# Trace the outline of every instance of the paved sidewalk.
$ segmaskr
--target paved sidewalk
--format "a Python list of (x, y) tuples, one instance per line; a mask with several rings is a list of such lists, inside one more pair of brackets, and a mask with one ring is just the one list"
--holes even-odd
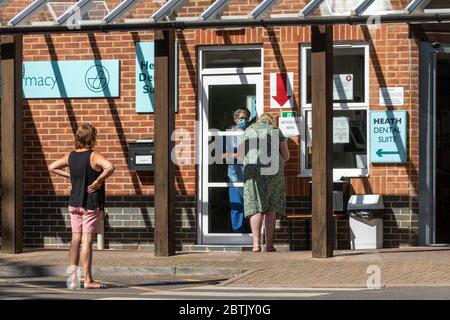
[[(367, 281), (373, 283), (374, 276), (379, 272), (382, 287), (409, 286), (450, 286), (450, 247), (418, 247), (395, 249), (342, 251), (335, 251), (335, 257), (327, 259), (312, 259), (310, 251), (260, 253), (246, 252), (181, 252), (171, 257), (155, 257), (153, 253), (138, 251), (106, 250), (94, 252), (94, 272), (102, 273), (103, 278), (109, 274), (131, 274), (135, 273), (153, 275), (219, 275), (230, 279), (221, 285), (241, 287), (245, 286), (264, 287), (327, 287), (367, 287)], [(10, 255), (0, 254), (0, 277), (31, 276), (63, 272), (68, 264), (68, 250), (31, 250), (19, 255)]]

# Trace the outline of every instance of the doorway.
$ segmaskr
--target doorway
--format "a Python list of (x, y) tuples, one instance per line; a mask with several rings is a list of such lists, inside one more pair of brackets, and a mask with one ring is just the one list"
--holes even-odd
[(420, 53), (420, 110), (419, 114), (420, 132), (419, 142), (420, 146), (420, 163), (419, 168), (420, 172), (419, 219), (419, 245), (431, 245), (450, 244), (450, 119), (450, 44), (422, 42)]
[[(251, 120), (261, 113), (263, 93), (261, 71), (254, 68), (262, 68), (262, 61), (255, 63), (256, 59), (260, 59), (262, 49), (251, 49), (243, 48), (242, 54), (234, 52), (227, 53), (224, 48), (214, 48), (214, 54), (210, 55), (204, 54), (210, 50), (205, 49), (200, 52), (200, 56), (204, 59), (220, 57), (221, 66), (215, 65), (209, 61), (203, 61), (199, 64), (203, 67), (201, 72), (199, 109), (201, 125), (201, 132), (199, 140), (202, 162), (200, 166), (199, 189), (199, 243), (217, 245), (248, 245), (252, 243), (251, 231), (248, 222), (244, 220), (244, 232), (233, 232), (231, 213), (240, 204), (233, 201), (232, 192), (242, 192), (243, 181), (229, 179), (228, 172), (230, 163), (222, 157), (229, 143), (235, 144), (238, 140), (243, 131), (233, 129), (236, 125), (232, 114), (238, 109), (248, 109)], [(239, 63), (241, 67), (237, 67), (232, 63)], [(203, 68), (212, 64), (214, 68)], [(253, 65), (246, 67), (247, 62)]]
[(450, 150), (450, 59), (450, 54), (442, 53), (438, 53), (436, 59), (436, 135), (435, 139), (436, 155), (436, 244), (450, 244)]

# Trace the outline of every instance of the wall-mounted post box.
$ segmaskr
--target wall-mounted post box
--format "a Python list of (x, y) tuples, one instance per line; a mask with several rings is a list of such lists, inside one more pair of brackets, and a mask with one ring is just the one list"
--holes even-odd
[[(348, 178), (340, 177), (333, 177), (333, 208), (334, 212), (343, 212), (347, 210), (347, 203), (350, 196), (350, 181)], [(310, 179), (309, 184), (311, 198), (312, 200), (312, 182)], [(312, 208), (311, 203), (310, 204), (310, 208)]]
[(129, 143), (128, 154), (128, 169), (131, 171), (154, 171), (154, 141), (151, 139), (144, 139), (142, 140), (138, 140)]
[(333, 181), (333, 208), (335, 212), (343, 212), (347, 210), (347, 204), (348, 200), (350, 197), (350, 186), (349, 179), (339, 179), (341, 180)]

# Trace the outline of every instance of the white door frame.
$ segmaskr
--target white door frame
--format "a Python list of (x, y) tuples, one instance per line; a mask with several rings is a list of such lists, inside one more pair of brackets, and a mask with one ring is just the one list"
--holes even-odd
[[(199, 101), (198, 105), (199, 119), (200, 123), (197, 137), (198, 155), (201, 162), (198, 167), (198, 202), (197, 206), (198, 210), (198, 225), (197, 239), (199, 244), (241, 245), (252, 244), (252, 239), (251, 234), (217, 233), (209, 234), (208, 229), (208, 191), (210, 187), (227, 187), (234, 186), (238, 187), (243, 186), (243, 183), (230, 183), (224, 182), (214, 183), (208, 182), (208, 139), (211, 134), (208, 127), (208, 97), (208, 87), (211, 85), (223, 85), (252, 84), (256, 84), (256, 109), (259, 116), (263, 111), (263, 76), (261, 68), (224, 69), (217, 70), (217, 73), (210, 69), (205, 72), (199, 72)], [(231, 135), (227, 132), (219, 132), (219, 135)], [(215, 48), (226, 49), (223, 47), (215, 47)], [(199, 70), (202, 65), (200, 60)], [(263, 60), (260, 65), (263, 66)], [(248, 47), (243, 48), (248, 50)], [(199, 56), (202, 56), (201, 51)]]

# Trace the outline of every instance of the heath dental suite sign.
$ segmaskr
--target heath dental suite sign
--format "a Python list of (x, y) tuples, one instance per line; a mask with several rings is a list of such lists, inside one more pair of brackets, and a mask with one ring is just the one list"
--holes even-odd
[(370, 111), (370, 159), (372, 163), (405, 163), (407, 160), (407, 111)]
[(119, 97), (120, 67), (119, 60), (77, 60), (75, 61), (54, 61), (24, 62), (23, 67), (23, 97), (27, 99), (42, 98), (85, 98), (108, 97)]
[(136, 112), (154, 112), (154, 71), (155, 67), (154, 58), (154, 42), (137, 42), (136, 47)]
[[(135, 104), (137, 113), (154, 113), (155, 77), (155, 47), (154, 42), (136, 42), (136, 76), (135, 74), (136, 83)], [(174, 102), (174, 109), (176, 113), (178, 110), (178, 43), (176, 40), (175, 45), (175, 62), (174, 79), (175, 83)]]

